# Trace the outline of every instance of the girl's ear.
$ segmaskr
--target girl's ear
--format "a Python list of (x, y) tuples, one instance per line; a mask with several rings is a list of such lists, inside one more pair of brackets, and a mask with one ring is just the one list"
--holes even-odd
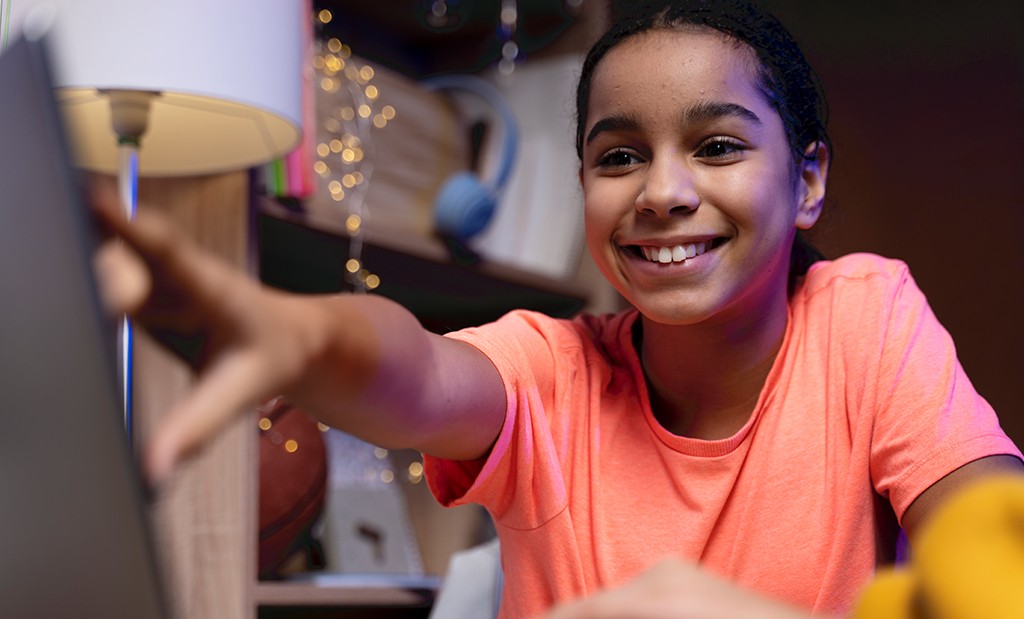
[(800, 165), (800, 176), (798, 188), (799, 201), (795, 224), (799, 229), (809, 229), (815, 224), (821, 213), (825, 194), (829, 160), (829, 153), (828, 148), (822, 141), (816, 141), (808, 146), (804, 153), (804, 157)]

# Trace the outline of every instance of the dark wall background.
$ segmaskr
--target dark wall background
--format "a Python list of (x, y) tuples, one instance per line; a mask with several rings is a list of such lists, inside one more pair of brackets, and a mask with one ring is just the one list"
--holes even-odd
[(830, 255), (862, 250), (905, 259), (936, 313), (957, 342), (959, 357), (976, 387), (996, 407), (1005, 428), (1019, 445), (1024, 445), (1024, 404), (1022, 400), (1024, 333), (1021, 316), (1024, 299), (1024, 3), (1014, 0), (992, 0), (978, 3), (870, 2), (827, 3), (798, 0), (765, 0), (795, 34), (824, 82), (831, 106), (831, 129), (836, 151), (829, 183), (828, 215), (817, 242)]

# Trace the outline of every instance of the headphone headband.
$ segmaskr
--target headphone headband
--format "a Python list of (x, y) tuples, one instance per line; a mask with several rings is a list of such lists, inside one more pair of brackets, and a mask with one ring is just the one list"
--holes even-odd
[(498, 194), (509, 180), (518, 149), (518, 127), (515, 116), (506, 100), (497, 89), (484, 79), (466, 74), (449, 74), (429, 78), (423, 81), (423, 85), (431, 89), (466, 91), (479, 97), (489, 104), (502, 120), (504, 138), (497, 172), (493, 181), (486, 184), (469, 172), (459, 173), (445, 183), (435, 202), (435, 224), (439, 232), (464, 240), (480, 232), (489, 221), (496, 206)]
[(502, 121), (504, 136), (499, 167), (494, 180), (491, 184), (495, 192), (500, 191), (509, 180), (518, 149), (518, 124), (515, 116), (504, 96), (486, 80), (469, 74), (448, 74), (429, 78), (423, 82), (428, 88), (444, 90), (458, 90), (477, 95), (488, 103), (498, 114)]

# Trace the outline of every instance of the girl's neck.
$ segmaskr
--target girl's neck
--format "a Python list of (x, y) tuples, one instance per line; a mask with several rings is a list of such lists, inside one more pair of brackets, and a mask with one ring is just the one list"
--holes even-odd
[(678, 435), (711, 440), (731, 437), (745, 424), (752, 414), (783, 341), (788, 321), (787, 297), (783, 297), (765, 311), (739, 321), (730, 321), (724, 324), (705, 324), (682, 326), (658, 324), (641, 316), (640, 358), (646, 376), (652, 409), (659, 422), (668, 430)]

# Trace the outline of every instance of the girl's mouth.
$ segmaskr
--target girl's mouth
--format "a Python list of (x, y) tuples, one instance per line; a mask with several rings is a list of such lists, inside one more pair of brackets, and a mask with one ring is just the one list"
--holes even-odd
[(690, 243), (671, 246), (660, 246), (634, 245), (626, 246), (627, 251), (650, 262), (665, 264), (680, 263), (701, 255), (723, 244), (727, 239), (720, 237), (704, 242)]

